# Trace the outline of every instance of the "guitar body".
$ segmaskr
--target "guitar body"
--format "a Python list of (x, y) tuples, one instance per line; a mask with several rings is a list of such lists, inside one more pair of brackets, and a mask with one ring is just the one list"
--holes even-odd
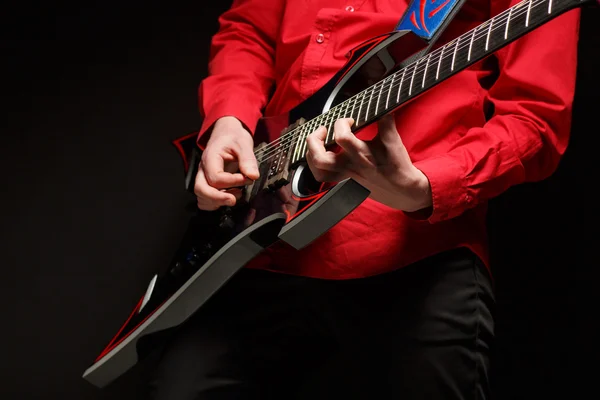
[[(261, 177), (251, 186), (246, 188), (247, 197), (254, 193), (250, 200), (232, 208), (224, 208), (213, 212), (197, 211), (191, 219), (180, 246), (169, 265), (153, 277), (146, 292), (120, 330), (82, 376), (97, 387), (103, 387), (132, 367), (153, 348), (155, 344), (183, 323), (238, 271), (267, 247), (281, 240), (298, 249), (304, 247), (332, 227), (367, 198), (369, 191), (351, 179), (327, 186), (316, 181), (305, 163), (297, 163), (281, 173), (270, 163), (261, 163)], [(401, 65), (402, 61), (425, 47), (426, 43), (409, 31), (397, 31), (370, 40), (352, 51), (346, 65), (319, 91), (285, 115), (260, 119), (255, 134), (256, 143), (275, 140), (293, 127), (295, 123), (315, 117), (383, 78)], [(192, 191), (200, 155), (196, 143), (196, 133), (178, 139), (174, 142), (184, 161), (186, 176), (186, 190)], [(260, 158), (260, 145), (256, 156)]]

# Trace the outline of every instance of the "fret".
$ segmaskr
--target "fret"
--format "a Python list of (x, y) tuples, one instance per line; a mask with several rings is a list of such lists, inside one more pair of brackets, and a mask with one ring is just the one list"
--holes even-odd
[(340, 104), (340, 118), (344, 118), (345, 119), (350, 117), (347, 115), (349, 106), (349, 104), (348, 100), (346, 100), (341, 103)]
[(310, 132), (314, 132), (316, 130), (321, 126), (324, 126), (324, 123), (326, 119), (326, 115), (324, 114), (325, 115), (320, 115), (320, 116), (314, 119), (312, 124), (310, 127)]
[[(347, 100), (342, 103), (341, 104), (340, 110), (341, 118), (347, 119), (345, 118), (350, 118), (347, 114), (347, 113), (349, 106), (349, 101)], [(333, 132), (331, 138), (331, 142), (334, 142), (335, 140), (335, 132)]]
[(303, 155), (302, 150), (303, 149), (306, 135), (306, 131), (308, 130), (308, 126), (303, 128), (298, 136), (294, 152), (293, 157), (294, 162), (298, 161)]
[(355, 124), (355, 125), (359, 125), (360, 121), (360, 113), (362, 106), (362, 99), (364, 96), (364, 92), (360, 92), (354, 96), (355, 98), (354, 107), (356, 111)]
[[(289, 147), (287, 151), (289, 156), (290, 156), (290, 162), (294, 163), (295, 159), (295, 155), (297, 147), (298, 141), (298, 135), (295, 135), (289, 139), (291, 141), (289, 145)], [(282, 144), (279, 140), (277, 143), (273, 142), (271, 143), (274, 145), (279, 148)], [(260, 157), (258, 157), (257, 153), (253, 153), (257, 156), (257, 160), (260, 164)], [(264, 153), (258, 153), (262, 155), (263, 157)]]
[[(510, 28), (506, 30), (506, 39), (510, 41), (510, 37), (516, 35), (521, 31), (525, 30), (528, 23), (527, 19), (530, 17), (531, 10), (528, 8), (529, 2), (521, 2), (513, 7), (510, 20)], [(545, 7), (542, 7), (542, 13), (545, 13)], [(527, 7), (527, 9), (524, 8)]]
[(344, 118), (352, 118), (352, 113), (350, 109), (351, 108), (350, 106), (352, 102), (352, 98), (348, 99), (343, 102), (344, 107), (343, 108), (344, 111), (343, 112)]
[(311, 132), (316, 130), (319, 126), (322, 126), (322, 122), (324, 118), (324, 116), (322, 115), (316, 118), (315, 118), (311, 121), (311, 125), (309, 127)]
[(327, 133), (329, 134), (330, 131), (333, 131), (333, 126), (335, 123), (336, 117), (336, 113), (340, 110), (334, 107), (332, 111), (331, 109), (327, 114), (329, 114), (329, 116), (327, 118), (327, 125), (328, 123)]
[(334, 135), (334, 130), (335, 122), (340, 116), (342, 109), (341, 105), (338, 105), (332, 109), (327, 113), (331, 113), (330, 129), (328, 129), (325, 140), (326, 145), (332, 141), (333, 141)]
[(388, 110), (389, 105), (389, 101), (390, 95), (392, 91), (395, 77), (396, 74), (394, 73), (392, 76), (392, 78), (389, 89), (388, 90), (387, 98), (386, 99), (385, 110)]
[(403, 75), (402, 73), (400, 84), (398, 90), (397, 96), (396, 103), (399, 103), (402, 86), (404, 78), (404, 77), (406, 73), (407, 67), (403, 68)]
[(355, 108), (357, 98), (353, 97), (348, 101), (352, 102), (352, 108), (350, 114), (350, 118), (352, 118), (355, 122), (355, 124), (359, 124), (358, 123), (357, 119), (353, 116)]
[(302, 131), (301, 134), (301, 145), (299, 150), (298, 159), (299, 159), (305, 156), (307, 147), (307, 138), (315, 129), (316, 122), (321, 118), (315, 118), (312, 123), (307, 126), (307, 129)]
[(339, 109), (337, 116), (338, 115), (336, 119), (342, 119), (347, 118), (346, 113), (347, 109), (346, 102), (344, 101), (338, 105)]
[(384, 113), (387, 109), (388, 102), (387, 100), (393, 88), (392, 84), (393, 82), (394, 76), (393, 74), (388, 76), (387, 76), (385, 80), (384, 81), (385, 92), (380, 101), (379, 106), (379, 112), (380, 114), (382, 110)]
[[(457, 50), (453, 53), (453, 61), (452, 61), (454, 69), (450, 68), (450, 75), (461, 70), (475, 60), (485, 55), (484, 46), (483, 42), (490, 39), (490, 45), (493, 38), (494, 30), (488, 30), (489, 36), (485, 35), (478, 35), (477, 32), (482, 32), (484, 28), (479, 27), (471, 32), (466, 33), (457, 39), (457, 43), (460, 43), (456, 46)], [(444, 71), (449, 72), (446, 68)], [(466, 44), (468, 40), (469, 45)]]
[(476, 32), (478, 28), (476, 27), (473, 31), (471, 35), (471, 38), (469, 46), (467, 61), (470, 61), (471, 58), (472, 48), (474, 41)]
[(387, 78), (381, 82), (381, 86), (376, 100), (375, 111), (374, 115), (377, 115), (378, 111), (380, 98), (384, 87), (387, 80)]
[(328, 112), (324, 114), (323, 114), (321, 122), (322, 122), (321, 125), (325, 127), (326, 131), (329, 132), (329, 127), (331, 119), (331, 114), (332, 113)]
[[(296, 162), (298, 159), (298, 154), (301, 143), (301, 135), (300, 135), (292, 140), (294, 141), (294, 148), (292, 154), (292, 163)], [(278, 146), (280, 145), (279, 143)]]
[(329, 123), (324, 142), (326, 143), (324, 144), (330, 143), (331, 140), (333, 140), (334, 132), (334, 128), (336, 119), (336, 112), (340, 110), (334, 109), (331, 113)]
[[(486, 56), (489, 50), (496, 42), (497, 37), (499, 34), (502, 35), (502, 29), (496, 29), (494, 27), (494, 22), (496, 28), (498, 27), (498, 21), (494, 21), (490, 20), (481, 25), (477, 29), (478, 33), (474, 39), (472, 48), (471, 59), (479, 59)], [(483, 31), (486, 34), (482, 34)]]
[(408, 95), (411, 96), (412, 92), (412, 88), (415, 75), (416, 75), (417, 67), (420, 61), (420, 58), (419, 61), (418, 59), (414, 65), (413, 71), (411, 79), (409, 88), (409, 92)]
[(504, 37), (505, 41), (508, 37), (508, 31), (510, 22), (513, 9), (512, 6), (509, 10), (509, 11), (508, 15), (505, 30)]
[[(544, 7), (544, 1), (547, 1), (547, 0), (543, 0), (538, 3), (536, 2), (532, 5), (531, 14), (530, 18), (531, 24), (537, 24), (541, 21), (547, 20), (549, 14), (548, 10), (551, 10), (551, 6), (552, 0), (548, 0), (548, 7), (549, 8)], [(567, 1), (561, 4), (569, 4), (569, 2)]]
[(360, 121), (360, 112), (362, 103), (362, 99), (364, 96), (364, 92), (359, 92), (358, 94), (353, 97), (355, 97), (354, 106), (353, 106), (356, 110), (355, 124), (358, 125)]
[(455, 43), (453, 55), (452, 59), (451, 68), (450, 70), (452, 71), (454, 70), (454, 66), (457, 52), (458, 48), (458, 45), (460, 41), (460, 37), (458, 38), (457, 38)]
[(367, 108), (367, 104), (369, 104), (372, 94), (373, 94), (374, 86), (372, 86), (366, 90), (362, 100), (363, 118), (362, 117), (363, 123), (367, 123), (369, 119), (369, 114)]
[(340, 103), (333, 107), (330, 111), (332, 113), (332, 117), (334, 122), (338, 119), (345, 118), (345, 112), (344, 114), (345, 106), (345, 102), (340, 102)]
[(425, 67), (424, 73), (423, 75), (422, 84), (421, 88), (424, 88), (425, 84), (426, 74), (427, 74), (427, 70), (432, 54), (430, 53), (427, 59), (427, 61)]
[(378, 94), (374, 100), (375, 104), (374, 107), (373, 116), (377, 115), (377, 114), (379, 107), (379, 103), (381, 99), (381, 95), (384, 87), (385, 87), (385, 80), (382, 81), (378, 82), (378, 84), (381, 84), (378, 91), (377, 90)]
[[(319, 128), (324, 126), (327, 131), (327, 120), (328, 114), (324, 114), (320, 116), (315, 120), (315, 123), (311, 130), (313, 132), (317, 130)], [(306, 141), (303, 147), (303, 156), (306, 152), (307, 144)]]
[[(457, 38), (442, 49), (438, 63), (436, 74), (436, 80), (446, 78), (461, 70), (465, 64), (478, 56), (478, 53), (480, 41), (484, 39), (485, 35), (481, 37), (474, 36), (470, 33), (467, 33)], [(454, 49), (451, 56), (445, 51), (447, 47), (451, 47)], [(470, 43), (472, 39), (473, 43), (472, 46), (466, 45), (467, 41)], [(464, 47), (459, 43), (465, 43)], [(443, 56), (445, 52), (447, 56)]]
[(348, 98), (350, 99), (345, 100), (345, 111), (344, 116), (345, 114), (346, 118), (353, 118), (352, 116), (354, 99), (352, 98)]
[(306, 139), (308, 136), (315, 129), (311, 129), (311, 124), (308, 124), (305, 128), (301, 130), (298, 141), (299, 141), (298, 151), (296, 156), (296, 160), (300, 159), (305, 155), (306, 151), (307, 144)]
[(377, 85), (378, 84), (374, 85), (371, 95), (369, 95), (369, 99), (365, 114), (365, 120), (368, 120), (369, 118), (369, 112), (371, 104), (373, 97), (373, 95), (377, 86)]
[(307, 149), (307, 137), (315, 131), (321, 124), (317, 123), (322, 119), (315, 119), (314, 123), (307, 127), (307, 128), (302, 134), (303, 140), (300, 156), (300, 157), (304, 157), (306, 154), (308, 150)]
[(384, 84), (384, 81), (380, 81), (375, 84), (375, 89), (373, 90), (372, 99), (372, 103), (370, 109), (370, 113), (368, 113), (372, 116), (375, 116), (378, 108), (378, 104)]
[(489, 24), (486, 40), (485, 49), (486, 53), (487, 52), (489, 48), (489, 43), (490, 35), (492, 31), (493, 21), (494, 23), (494, 18), (492, 18)]
[(441, 50), (440, 57), (438, 61), (438, 64), (436, 74), (436, 82), (439, 78), (439, 76), (441, 64), (443, 59), (443, 55), (445, 47), (444, 45)]
[(551, 14), (552, 10), (552, 0), (549, 0), (548, 9), (548, 14)]
[(341, 107), (339, 105), (330, 110), (330, 124), (332, 128), (336, 120), (340, 118)]
[(336, 119), (336, 114), (339, 110), (334, 107), (334, 109), (327, 112), (328, 117), (327, 120), (327, 124), (326, 129), (327, 127), (326, 140), (331, 135), (333, 135), (334, 126)]
[(357, 116), (357, 124), (360, 119), (360, 115), (363, 105), (364, 98), (366, 93), (366, 89), (365, 91), (361, 92), (362, 96), (360, 102), (360, 104)]
[(526, 16), (525, 27), (528, 27), (529, 25), (530, 16), (532, 4), (532, 0), (529, 0), (528, 5), (527, 14)]
[[(315, 119), (315, 120), (313, 125), (306, 135), (307, 136), (316, 131), (319, 127), (324, 126), (327, 130), (327, 125), (328, 115), (324, 114)], [(304, 142), (302, 154), (303, 156), (306, 154), (307, 150), (307, 143), (305, 139)]]

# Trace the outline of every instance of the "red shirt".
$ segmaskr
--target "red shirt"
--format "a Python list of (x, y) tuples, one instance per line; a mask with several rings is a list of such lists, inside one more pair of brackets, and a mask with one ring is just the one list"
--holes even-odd
[[(333, 279), (364, 277), (392, 270), (439, 252), (461, 246), (469, 247), (489, 265), (486, 225), (486, 201), (516, 184), (543, 179), (555, 170), (568, 143), (576, 72), (579, 10), (573, 10), (556, 18), (500, 50), (493, 56), (448, 79), (397, 111), (395, 117), (400, 135), (414, 163), (430, 180), (433, 198), (433, 212), (427, 220), (418, 219), (369, 199), (321, 237), (299, 252), (281, 242), (256, 258), (249, 266), (300, 275)], [(199, 87), (200, 110), (204, 118), (200, 136), (206, 132), (219, 117), (231, 115), (236, 117), (253, 131), (260, 116), (281, 115), (306, 99), (329, 80), (347, 61), (346, 54), (362, 42), (394, 29), (410, 1), (403, 0), (235, 0), (231, 9), (220, 17), (220, 31), (213, 37), (208, 76)], [(484, 22), (518, 2), (506, 0), (468, 0), (437, 42), (443, 44)], [(377, 133), (374, 123), (357, 134), (366, 139)], [(494, 104), (494, 116), (486, 118), (485, 109)]]

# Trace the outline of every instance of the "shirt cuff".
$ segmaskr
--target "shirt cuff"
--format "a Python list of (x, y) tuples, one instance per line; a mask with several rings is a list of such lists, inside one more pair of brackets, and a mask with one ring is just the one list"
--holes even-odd
[(260, 110), (257, 108), (246, 106), (251, 103), (247, 101), (242, 97), (237, 95), (225, 97), (212, 103), (210, 110), (206, 111), (197, 139), (197, 144), (203, 151), (210, 136), (214, 123), (219, 119), (226, 116), (231, 116), (237, 118), (248, 131), (253, 135), (257, 124), (262, 115)]
[(432, 206), (428, 211), (426, 218), (419, 218), (420, 213), (407, 213), (408, 216), (419, 219), (424, 219), (431, 223), (435, 223), (453, 218), (463, 213), (466, 209), (471, 208), (472, 197), (467, 193), (468, 191), (464, 182), (464, 174), (463, 169), (457, 161), (448, 155), (443, 155), (419, 161), (414, 163), (415, 167), (424, 173), (430, 182), (432, 197)]

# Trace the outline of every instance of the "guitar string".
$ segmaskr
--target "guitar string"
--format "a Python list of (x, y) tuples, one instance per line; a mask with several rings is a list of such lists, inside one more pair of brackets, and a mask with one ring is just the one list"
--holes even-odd
[[(473, 32), (483, 27), (487, 24), (501, 23), (505, 21), (504, 14), (510, 15), (511, 10), (520, 7), (525, 3), (529, 3), (531, 0), (525, 0), (493, 18), (487, 21), (426, 56), (419, 59), (379, 82), (367, 88), (329, 110), (325, 113), (318, 116), (304, 123), (298, 127), (275, 140), (270, 144), (261, 149), (263, 153), (259, 162), (263, 162), (281, 154), (285, 150), (289, 149), (298, 135), (305, 132), (300, 132), (310, 124), (315, 125), (315, 121), (320, 118), (324, 122), (331, 123), (330, 118), (334, 116), (342, 107), (349, 108), (354, 98), (354, 107), (358, 106), (362, 106), (373, 100), (370, 96), (367, 100), (364, 95), (359, 104), (356, 102), (359, 96), (370, 90), (375, 91), (379, 84), (382, 93), (389, 79), (392, 83), (400, 73), (409, 70), (413, 65), (417, 64), (439, 52), (443, 52), (448, 47), (452, 47), (452, 44), (471, 36), (473, 37), (473, 41), (478, 40), (486, 36), (491, 35), (491, 32), (500, 29), (505, 29), (505, 25), (501, 25), (491, 29), (479, 36)], [(456, 49), (450, 54), (445, 55), (437, 62), (440, 63), (449, 58), (459, 51), (471, 45), (466, 43), (459, 46), (455, 46)], [(520, 16), (528, 12), (528, 9), (522, 9), (511, 15), (511, 20)], [(531, 9), (549, 0), (542, 0), (540, 1), (532, 1)], [(412, 74), (414, 75), (425, 70), (427, 66), (426, 64), (422, 69), (414, 68)], [(403, 84), (404, 80), (399, 83), (385, 89), (390, 90)], [(410, 91), (410, 87), (403, 92)], [(323, 125), (314, 126), (315, 129)], [(265, 147), (269, 149), (265, 151)]]
[[(377, 89), (383, 91), (385, 86), (389, 84), (385, 81), (393, 82), (398, 75), (402, 72), (408, 71), (412, 66), (417, 64), (428, 58), (432, 57), (435, 53), (444, 51), (448, 46), (469, 36), (473, 35), (473, 41), (478, 40), (486, 36), (493, 31), (507, 28), (502, 22), (507, 20), (503, 17), (529, 1), (525, 0), (511, 8), (478, 26), (428, 55), (421, 58), (415, 61), (388, 77), (356, 94), (352, 97), (332, 108), (327, 112), (316, 117), (306, 122), (267, 145), (261, 149), (262, 154), (258, 163), (262, 163), (279, 155), (290, 148), (295, 142), (302, 130), (311, 124), (314, 125), (317, 119), (324, 119), (318, 122), (334, 122), (328, 120), (343, 108), (350, 109), (350, 103), (354, 100), (354, 107), (366, 105), (373, 98), (366, 99), (365, 93), (371, 90), (374, 92), (378, 85), (382, 87)], [(547, 2), (550, 0), (531, 0), (532, 6), (524, 9), (516, 10), (511, 16), (511, 20), (523, 15), (535, 7)], [(449, 54), (442, 56), (438, 64), (451, 57), (460, 50), (467, 48), (470, 44), (470, 39), (469, 42), (458, 46), (454, 46), (456, 50)], [(489, 23), (494, 24), (499, 23), (501, 24), (488, 30), (482, 29), (483, 35), (473, 32)], [(414, 75), (425, 70), (426, 66), (421, 69), (417, 66), (416, 71), (410, 72)], [(403, 84), (404, 80), (402, 82), (388, 87), (386, 90), (390, 90)], [(361, 94), (363, 97), (358, 104), (358, 99)], [(319, 125), (314, 127), (317, 128), (323, 125)], [(411, 88), (403, 90), (406, 92)]]

